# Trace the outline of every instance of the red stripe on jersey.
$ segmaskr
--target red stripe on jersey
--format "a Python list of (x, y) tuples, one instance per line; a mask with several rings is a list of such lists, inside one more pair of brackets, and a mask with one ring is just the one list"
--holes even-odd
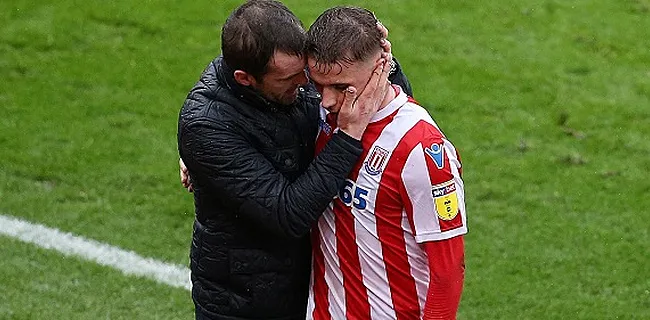
[(415, 281), (411, 273), (411, 268), (408, 257), (402, 224), (402, 208), (405, 207), (412, 230), (414, 230), (412, 203), (403, 203), (401, 199), (390, 186), (396, 186), (400, 189), (404, 189), (401, 176), (405, 162), (414, 146), (420, 143), (422, 136), (421, 126), (415, 125), (402, 138), (393, 151), (389, 161), (383, 171), (375, 203), (375, 212), (378, 236), (382, 247), (383, 258), (386, 268), (393, 306), (398, 320), (419, 319), (421, 311)]
[[(429, 141), (421, 141), (425, 138), (431, 139), (432, 137), (436, 141), (441, 141), (443, 134), (434, 126), (426, 122), (421, 120), (411, 129), (407, 135), (411, 134), (411, 138), (404, 137), (404, 140), (409, 139), (410, 145), (409, 153), (413, 151), (413, 148), (422, 142), (424, 149)], [(415, 233), (415, 225), (413, 213), (413, 205), (409, 196), (408, 195), (404, 183), (401, 179), (400, 191), (403, 203), (411, 229)], [(432, 173), (431, 163), (431, 159), (425, 160), (427, 164), (427, 172), (429, 172), (430, 181), (431, 181)], [(449, 161), (446, 157), (446, 167), (449, 168)], [(432, 183), (432, 185), (442, 182)], [(408, 158), (408, 154), (404, 157)], [(444, 181), (452, 179), (450, 178)]]
[(325, 266), (324, 257), (320, 243), (320, 235), (318, 227), (313, 227), (311, 232), (313, 256), (313, 290), (314, 304), (315, 306), (312, 314), (313, 320), (328, 320), (332, 318), (329, 312), (328, 289), (325, 279)]
[[(429, 174), (430, 180), (433, 186), (453, 180), (454, 178), (451, 168), (451, 164), (449, 160), (449, 157), (446, 153), (448, 149), (443, 149), (443, 168), (438, 168), (431, 157), (425, 155), (425, 160)], [(450, 220), (444, 220), (437, 214), (441, 232), (452, 230), (463, 226), (462, 217), (460, 212), (460, 208), (458, 208), (458, 212), (454, 218)], [(440, 144), (440, 148), (442, 149), (444, 144), (443, 136), (437, 137), (433, 135), (434, 138), (427, 141), (422, 141), (424, 148), (428, 147), (434, 144)], [(422, 136), (433, 136), (431, 134)], [(454, 155), (458, 157), (458, 152)], [(435, 132), (439, 132), (436, 128)], [(461, 173), (459, 168), (459, 174)], [(434, 130), (433, 128), (429, 130)]]

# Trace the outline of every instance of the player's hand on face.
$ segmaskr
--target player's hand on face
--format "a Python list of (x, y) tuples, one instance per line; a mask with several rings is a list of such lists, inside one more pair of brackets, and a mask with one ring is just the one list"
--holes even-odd
[(383, 56), (378, 60), (369, 82), (361, 93), (358, 93), (356, 88), (351, 86), (346, 89), (343, 103), (338, 113), (338, 125), (341, 130), (352, 137), (361, 140), (364, 131), (373, 116), (379, 109), (389, 87), (385, 84), (388, 82), (388, 76), (390, 69), (390, 60), (386, 60)]
[(189, 174), (188, 170), (184, 163), (182, 159), (179, 159), (179, 165), (180, 169), (179, 169), (181, 185), (189, 191), (187, 192), (193, 192), (193, 186), (191, 182), (191, 178)]

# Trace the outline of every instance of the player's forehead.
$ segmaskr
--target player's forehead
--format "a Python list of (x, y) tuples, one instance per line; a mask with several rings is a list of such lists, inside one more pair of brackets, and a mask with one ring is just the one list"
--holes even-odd
[(312, 58), (308, 58), (308, 64), (309, 74), (312, 81), (317, 84), (325, 86), (339, 84), (346, 84), (351, 82), (355, 79), (353, 77), (357, 68), (354, 62), (350, 64), (333, 63), (327, 64), (318, 62)]

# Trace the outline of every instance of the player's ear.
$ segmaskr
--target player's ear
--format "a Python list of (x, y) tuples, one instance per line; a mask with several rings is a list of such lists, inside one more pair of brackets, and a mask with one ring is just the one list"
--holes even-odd
[(256, 83), (255, 77), (254, 77), (250, 74), (242, 70), (235, 70), (234, 73), (234, 78), (236, 82), (244, 86), (250, 86)]

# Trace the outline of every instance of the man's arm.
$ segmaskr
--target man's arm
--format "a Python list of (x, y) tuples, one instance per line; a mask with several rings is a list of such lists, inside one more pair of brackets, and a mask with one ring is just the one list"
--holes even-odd
[(190, 123), (184, 127), (179, 139), (181, 156), (191, 173), (195, 192), (202, 192), (202, 186), (216, 193), (207, 196), (229, 199), (236, 206), (241, 217), (250, 221), (257, 226), (287, 237), (300, 237), (306, 234), (339, 189), (362, 151), (360, 142), (342, 132), (335, 134), (319, 156), (313, 161), (304, 174), (292, 182), (286, 179), (268, 160), (227, 124), (202, 120)]

